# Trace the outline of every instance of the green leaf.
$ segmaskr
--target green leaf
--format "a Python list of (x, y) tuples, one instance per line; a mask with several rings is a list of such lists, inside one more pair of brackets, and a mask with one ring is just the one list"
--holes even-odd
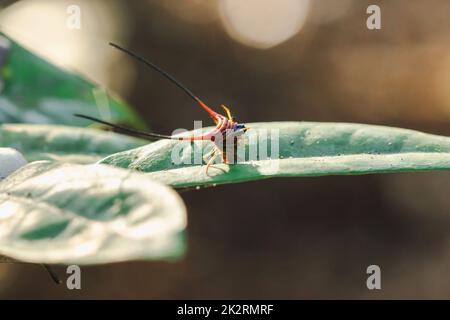
[[(138, 127), (145, 127), (140, 119), (128, 105), (116, 97), (103, 91), (96, 85), (76, 74), (58, 67), (33, 54), (0, 32), (0, 123), (28, 123), (51, 124), (63, 124), (79, 126), (86, 126), (91, 123), (83, 119), (73, 117), (74, 112), (100, 117), (99, 108), (108, 108), (107, 112), (111, 113), (111, 121), (125, 123)], [(96, 97), (102, 105), (97, 107)]]
[(179, 196), (170, 188), (151, 181), (148, 177), (139, 173), (103, 165), (78, 165), (42, 161), (32, 163), (20, 169), (0, 183), (0, 254), (25, 262), (56, 264), (96, 264), (141, 259), (170, 259), (180, 257), (185, 251), (184, 232), (186, 225), (186, 215), (185, 208)]
[[(450, 138), (423, 133), (411, 130), (370, 125), (339, 123), (287, 122), (249, 123), (251, 130), (247, 134), (252, 131), (257, 132), (262, 129), (279, 131), (279, 157), (275, 159), (263, 158), (231, 165), (215, 164), (206, 175), (205, 166), (191, 164), (195, 148), (203, 149), (204, 155), (211, 142), (197, 142), (186, 149), (181, 159), (189, 164), (173, 164), (171, 157), (173, 148), (181, 142), (168, 140), (155, 142), (146, 146), (112, 155), (100, 161), (102, 163), (148, 172), (151, 178), (176, 187), (186, 187), (246, 181), (274, 177), (311, 176), (346, 174), (360, 174), (428, 170), (450, 170)], [(261, 134), (258, 142), (246, 143), (247, 155), (249, 146), (261, 148), (266, 141), (270, 147), (270, 135), (265, 139)]]
[(127, 136), (95, 129), (64, 126), (48, 125), (18, 124), (4, 124), (0, 126), (0, 147), (11, 147), (21, 152), (28, 161), (45, 160), (53, 160), (77, 163), (94, 163), (102, 158), (114, 153), (145, 145), (147, 141)]

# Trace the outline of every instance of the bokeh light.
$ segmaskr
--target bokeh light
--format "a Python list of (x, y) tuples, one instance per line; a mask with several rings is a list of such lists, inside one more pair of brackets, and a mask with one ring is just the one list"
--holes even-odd
[(115, 52), (108, 47), (106, 39), (121, 39), (126, 35), (127, 27), (126, 18), (117, 1), (111, 1), (105, 2), (82, 0), (76, 2), (81, 11), (81, 29), (71, 29), (67, 27), (67, 19), (70, 15), (67, 11), (67, 6), (75, 4), (71, 1), (35, 0), (21, 0), (4, 9), (0, 13), (0, 28), (15, 39), (38, 54), (58, 65), (76, 70), (102, 85), (108, 85), (108, 67)]
[(234, 39), (246, 45), (258, 48), (265, 49), (273, 47), (289, 39), (299, 32), (304, 24), (309, 11), (310, 4), (310, 0), (281, 0), (277, 1), (265, 0), (222, 0), (220, 7), (221, 18), (228, 34)]

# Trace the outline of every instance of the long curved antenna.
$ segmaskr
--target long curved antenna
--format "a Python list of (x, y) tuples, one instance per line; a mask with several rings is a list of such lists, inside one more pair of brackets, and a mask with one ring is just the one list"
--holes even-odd
[(48, 273), (52, 279), (56, 284), (61, 284), (62, 282), (59, 278), (55, 271), (48, 265), (46, 264), (41, 265), (43, 266)]
[(191, 91), (180, 82), (174, 78), (174, 77), (158, 66), (142, 57), (135, 53), (114, 43), (110, 42), (109, 45), (129, 55), (148, 66), (156, 71), (168, 79), (183, 91), (191, 98), (195, 101), (215, 120), (217, 113), (210, 108)]
[(172, 82), (182, 90), (190, 97), (195, 101), (196, 101), (197, 103), (198, 99), (190, 90), (168, 73), (164, 70), (158, 66), (142, 57), (135, 53), (116, 44), (110, 42), (109, 45), (121, 51), (122, 51), (138, 60), (155, 70), (161, 74)]
[(108, 122), (100, 119), (85, 115), (79, 114), (74, 114), (74, 116), (81, 118), (83, 118), (89, 120), (109, 126), (122, 132), (125, 133), (142, 138), (157, 140), (162, 139), (176, 139), (170, 136), (153, 133), (149, 133), (125, 127)]

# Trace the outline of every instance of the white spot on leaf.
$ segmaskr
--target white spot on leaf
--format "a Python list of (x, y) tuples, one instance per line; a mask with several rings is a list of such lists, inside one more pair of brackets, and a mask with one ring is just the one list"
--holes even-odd
[(27, 164), (27, 162), (21, 153), (14, 149), (10, 148), (0, 148), (0, 181), (2, 180), (18, 169)]

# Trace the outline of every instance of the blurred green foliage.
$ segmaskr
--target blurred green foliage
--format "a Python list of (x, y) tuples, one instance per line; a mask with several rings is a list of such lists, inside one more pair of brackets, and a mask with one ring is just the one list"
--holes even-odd
[[(27, 50), (4, 34), (0, 32), (0, 80), (1, 84), (0, 97), (0, 123), (25, 123), (58, 124), (77, 126), (85, 126), (89, 123), (82, 119), (74, 118), (73, 113), (82, 113), (100, 117), (100, 111), (110, 116), (112, 121), (125, 123), (137, 127), (144, 128), (144, 124), (131, 107), (121, 100), (107, 92), (93, 83), (70, 71), (57, 67)], [(99, 100), (106, 105), (99, 106), (96, 100)]]

